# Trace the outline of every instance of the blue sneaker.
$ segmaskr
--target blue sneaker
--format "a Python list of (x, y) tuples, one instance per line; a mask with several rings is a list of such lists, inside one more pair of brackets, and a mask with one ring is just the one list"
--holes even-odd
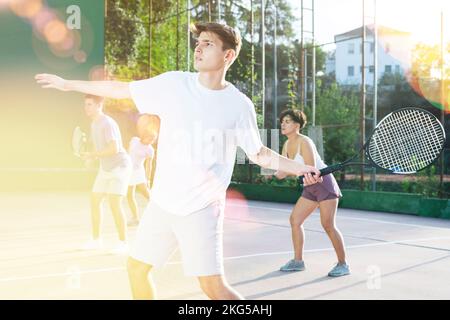
[(348, 265), (346, 263), (342, 264), (337, 263), (333, 268), (328, 274), (329, 277), (338, 277), (348, 275), (350, 274), (350, 269)]
[(293, 260), (290, 260), (284, 265), (280, 268), (280, 271), (287, 272), (297, 271), (301, 271), (305, 270), (305, 265), (303, 260), (300, 261), (292, 259)]

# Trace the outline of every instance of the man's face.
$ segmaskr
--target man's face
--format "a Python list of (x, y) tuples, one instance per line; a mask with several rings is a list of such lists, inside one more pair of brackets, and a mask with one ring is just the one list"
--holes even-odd
[(85, 101), (84, 109), (86, 114), (89, 118), (91, 118), (98, 114), (100, 111), (102, 106), (100, 105), (102, 104), (96, 104), (94, 100), (90, 98), (86, 98)]
[(217, 35), (211, 32), (202, 32), (198, 38), (197, 41), (194, 54), (194, 68), (200, 72), (217, 71), (222, 69), (231, 62), (229, 52), (232, 50), (223, 50), (223, 43)]

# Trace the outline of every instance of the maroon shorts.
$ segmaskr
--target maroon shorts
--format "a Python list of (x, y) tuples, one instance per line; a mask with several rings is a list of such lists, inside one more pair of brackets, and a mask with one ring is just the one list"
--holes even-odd
[(342, 197), (340, 189), (332, 173), (327, 175), (323, 176), (323, 182), (308, 186), (304, 187), (303, 191), (301, 196), (307, 199), (312, 201), (319, 202), (326, 200), (334, 199)]

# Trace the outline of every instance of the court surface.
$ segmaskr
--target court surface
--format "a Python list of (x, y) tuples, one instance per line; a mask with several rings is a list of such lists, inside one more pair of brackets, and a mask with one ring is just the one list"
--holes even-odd
[[(305, 255), (306, 271), (285, 274), (277, 270), (292, 256), (289, 216), (293, 205), (258, 201), (232, 200), (227, 202), (224, 237), (225, 271), (230, 284), (248, 299), (450, 299), (450, 220), (419, 217), (398, 214), (339, 209), (336, 223), (344, 236), (347, 249), (347, 258), (353, 274), (340, 278), (328, 278), (327, 273), (337, 261), (331, 244), (321, 226), (319, 212), (315, 212), (305, 223), (306, 238)], [(104, 212), (103, 234), (106, 249), (102, 251), (81, 251), (77, 249), (90, 235), (89, 193), (50, 193), (0, 193), (0, 299), (131, 299), (125, 266), (126, 257), (108, 254), (117, 238), (111, 215), (106, 205)], [(184, 276), (179, 253), (176, 251), (167, 267), (153, 272), (159, 299), (204, 299), (208, 298), (200, 291), (196, 278)], [(129, 227), (129, 238), (133, 239), (137, 227)], [(139, 198), (139, 204), (144, 207), (143, 199)]]

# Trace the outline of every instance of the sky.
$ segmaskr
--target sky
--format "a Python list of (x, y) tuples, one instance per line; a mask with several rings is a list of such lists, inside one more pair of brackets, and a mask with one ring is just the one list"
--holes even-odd
[[(376, 0), (377, 6), (377, 23), (384, 26), (403, 31), (411, 32), (411, 37), (414, 42), (419, 42), (440, 44), (441, 16), (441, 8), (444, 13), (444, 39), (450, 42), (450, 1), (442, 0)], [(334, 41), (334, 35), (346, 32), (359, 27), (362, 25), (362, 6), (363, 0), (315, 0), (315, 35), (317, 44), (329, 43)], [(374, 0), (365, 0), (366, 6), (366, 23), (369, 24), (373, 23), (373, 6)], [(301, 0), (290, 0), (297, 17), (300, 17), (300, 6)], [(311, 7), (311, 0), (304, 0), (304, 6)], [(334, 45), (323, 46), (326, 51), (334, 49)], [(298, 23), (295, 29), (300, 30), (300, 23)], [(310, 24), (306, 18), (304, 23)]]

